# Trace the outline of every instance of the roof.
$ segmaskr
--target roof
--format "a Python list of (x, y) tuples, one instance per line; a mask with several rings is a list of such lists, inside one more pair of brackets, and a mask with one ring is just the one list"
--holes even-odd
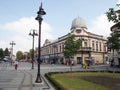
[(87, 28), (87, 27), (85, 22), (82, 18), (79, 17), (75, 18), (72, 22), (71, 29), (80, 28)]

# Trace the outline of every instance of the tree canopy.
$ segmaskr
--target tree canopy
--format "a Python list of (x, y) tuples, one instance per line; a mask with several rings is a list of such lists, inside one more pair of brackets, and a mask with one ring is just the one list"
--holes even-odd
[(7, 47), (4, 52), (5, 57), (6, 56), (9, 56), (10, 54), (9, 50), (8, 49)]
[(107, 12), (106, 13), (108, 20), (109, 21), (114, 21), (112, 22), (116, 23), (120, 22), (120, 10), (114, 10), (114, 8), (109, 8), (109, 11)]
[(112, 33), (110, 37), (108, 37), (108, 43), (107, 41), (108, 45), (108, 49), (112, 50), (110, 49), (116, 49), (118, 52), (120, 48), (120, 34), (118, 33)]
[[(113, 31), (110, 36), (109, 38), (108, 36), (108, 43), (107, 41), (108, 47), (108, 49), (111, 49), (109, 50), (114, 49), (112, 50), (116, 49), (116, 51), (119, 51), (120, 47), (120, 32), (119, 34), (120, 31), (119, 29), (119, 32), (118, 31), (113, 33)], [(108, 12), (106, 12), (106, 15), (108, 19), (108, 21), (111, 21), (115, 23), (115, 27), (118, 27), (116, 28), (120, 29), (120, 10), (116, 10), (113, 8), (109, 8)]]
[(65, 42), (64, 52), (63, 52), (65, 57), (71, 57), (75, 55), (82, 44), (82, 41), (80, 39), (76, 40), (75, 39), (75, 35), (70, 35)]
[(16, 56), (18, 60), (22, 59), (23, 58), (23, 54), (22, 51), (17, 51)]
[(1, 47), (0, 49), (0, 58), (4, 58), (6, 56), (10, 56), (10, 53), (7, 47), (4, 51)]
[(2, 48), (0, 48), (0, 58), (4, 58), (4, 52)]

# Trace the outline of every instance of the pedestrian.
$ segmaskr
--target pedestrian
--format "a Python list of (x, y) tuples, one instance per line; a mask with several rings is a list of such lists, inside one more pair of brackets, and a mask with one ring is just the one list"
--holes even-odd
[(72, 67), (74, 65), (74, 61), (72, 59), (71, 65), (72, 63)]
[(16, 71), (18, 67), (18, 62), (17, 59), (14, 63), (15, 69)]
[(114, 65), (114, 59), (112, 59), (111, 62), (110, 66), (111, 65), (112, 68)]

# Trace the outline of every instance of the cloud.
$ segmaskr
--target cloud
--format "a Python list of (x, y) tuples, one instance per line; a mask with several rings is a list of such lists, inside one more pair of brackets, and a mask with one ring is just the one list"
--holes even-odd
[(112, 22), (108, 22), (108, 20), (106, 16), (107, 15), (102, 14), (104, 15), (101, 15), (95, 18), (96, 19), (92, 21), (92, 24), (90, 28), (89, 27), (89, 31), (99, 35), (102, 35), (106, 37), (109, 36), (110, 32), (111, 34), (110, 27), (115, 24)]
[[(14, 32), (12, 36), (9, 37), (7, 36), (4, 37), (8, 37), (7, 40), (3, 39), (0, 38), (0, 47), (3, 48), (10, 47), (9, 43), (12, 41), (13, 41), (17, 44), (14, 47), (14, 53), (15, 53), (19, 50), (24, 51), (22, 52), (26, 51), (30, 51), (28, 50), (32, 48), (32, 37), (28, 35), (31, 29), (33, 29), (37, 30), (38, 33), (39, 26), (38, 22), (33, 18), (35, 17), (24, 17), (20, 19), (15, 21), (6, 23), (4, 24), (0, 24), (0, 29), (5, 31), (5, 33), (9, 33), (7, 35), (12, 32)], [(97, 17), (92, 21), (92, 23), (91, 27), (88, 28), (88, 32), (89, 31), (96, 34), (100, 35), (107, 36), (110, 34), (110, 28), (113, 24), (112, 22), (108, 22), (107, 17), (105, 15), (101, 15)], [(52, 29), (51, 25), (43, 21), (42, 23), (41, 32), (41, 39), (42, 37), (41, 43), (44, 44), (42, 43), (46, 40), (44, 39), (49, 39), (53, 40), (54, 38), (52, 34)], [(35, 47), (39, 46), (38, 45), (38, 37), (35, 37)]]
[(120, 0), (118, 0), (117, 3), (118, 4), (120, 4)]
[[(39, 28), (38, 27), (38, 23), (35, 19), (34, 17), (26, 17), (19, 19), (19, 20), (7, 23), (4, 25), (4, 28), (10, 30), (14, 31), (18, 33), (23, 34), (28, 33), (28, 31), (32, 30), (30, 29), (34, 29), (38, 30)], [(48, 23), (44, 22), (42, 22), (42, 28), (43, 32), (51, 32), (52, 31), (51, 27)]]
[(7, 41), (0, 40), (0, 48), (4, 48), (2, 49), (9, 48), (7, 47), (8, 45), (7, 44), (9, 43), (6, 43)]
[[(8, 42), (13, 41), (17, 44), (14, 46), (14, 50), (15, 54), (18, 50), (24, 51), (22, 52), (27, 51), (32, 48), (32, 37), (30, 36), (29, 35), (30, 30), (34, 29), (38, 31), (37, 32), (38, 34), (39, 26), (38, 21), (36, 21), (34, 17), (24, 17), (16, 21), (10, 22), (4, 24), (0, 24), (0, 29), (2, 29), (7, 33), (14, 32), (14, 34), (8, 38), (10, 40), (4, 41), (6, 40), (1, 40), (0, 38), (0, 47), (3, 48), (7, 48), (3, 46), (7, 46), (10, 47), (10, 44), (9, 46)], [(41, 41), (42, 45), (44, 41), (47, 37), (49, 39), (53, 39), (52, 31), (52, 27), (47, 23), (43, 21), (42, 23), (41, 30), (41, 37), (42, 39)], [(38, 45), (38, 37), (35, 37), (35, 47), (39, 46)]]

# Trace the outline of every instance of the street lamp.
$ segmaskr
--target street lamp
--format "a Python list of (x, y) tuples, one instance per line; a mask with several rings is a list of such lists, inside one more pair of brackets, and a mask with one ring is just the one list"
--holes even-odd
[(31, 29), (29, 35), (33, 37), (32, 48), (32, 69), (34, 69), (34, 37), (37, 36), (38, 36), (38, 35), (35, 29), (32, 30)]
[(41, 50), (41, 24), (43, 19), (42, 16), (46, 14), (46, 13), (42, 7), (42, 2), (40, 8), (39, 6), (39, 11), (37, 12), (38, 16), (35, 18), (39, 23), (39, 30), (38, 43), (38, 61), (37, 59), (38, 63), (38, 68), (37, 77), (35, 82), (37, 83), (41, 83), (42, 82), (40, 74), (40, 64)]
[(11, 49), (11, 64), (12, 66), (12, 62), (13, 50), (13, 46), (16, 45), (14, 41), (11, 41), (10, 44), (12, 46)]

